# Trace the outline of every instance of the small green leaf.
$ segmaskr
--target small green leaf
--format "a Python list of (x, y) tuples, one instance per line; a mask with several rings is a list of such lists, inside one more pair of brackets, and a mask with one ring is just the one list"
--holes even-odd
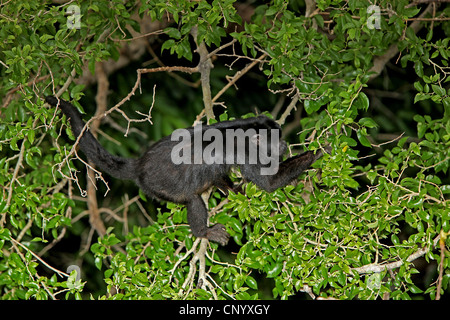
[(324, 20), (322, 16), (323, 15), (317, 14), (312, 17), (316, 20), (316, 21), (319, 27), (322, 28), (324, 27)]
[(249, 276), (247, 276), (245, 282), (251, 289), (253, 289), (257, 290), (258, 288), (257, 282), (253, 277)]
[(394, 234), (391, 235), (391, 240), (394, 245), (399, 245), (400, 243), (400, 241), (398, 237)]
[(377, 172), (373, 170), (371, 170), (366, 173), (368, 179), (370, 180), (371, 184), (373, 184), (377, 176)]
[(171, 54), (172, 53), (174, 52), (175, 40), (171, 39), (170, 39), (166, 41), (165, 41), (161, 47), (161, 54), (164, 50), (169, 49), (170, 49)]
[(321, 106), (321, 104), (319, 101), (315, 100), (306, 100), (304, 101), (304, 105), (305, 111), (309, 114), (310, 114), (319, 110)]
[(371, 147), (371, 144), (367, 137), (360, 131), (362, 130), (358, 130), (357, 132), (357, 136), (359, 140), (362, 145), (367, 147)]
[(421, 83), (419, 81), (415, 81), (417, 82), (414, 82), (414, 86), (417, 91), (421, 92), (423, 91), (423, 87)]
[(408, 284), (408, 288), (410, 289), (413, 294), (418, 294), (423, 292), (423, 290), (422, 290), (416, 286), (412, 284)]
[(436, 94), (440, 96), (445, 96), (446, 92), (445, 89), (437, 85), (433, 84), (431, 85), (434, 92)]
[(415, 63), (414, 68), (416, 73), (419, 77), (423, 77), (424, 74), (423, 69), (423, 65), (421, 61), (419, 60), (418, 59)]
[(35, 137), (35, 130), (29, 130), (27, 134), (27, 138), (30, 143), (33, 144)]
[(369, 106), (369, 100), (367, 96), (364, 92), (360, 92), (358, 95), (357, 100), (356, 98), (355, 104), (358, 109), (363, 109), (361, 110), (367, 111)]
[(171, 27), (169, 27), (165, 29), (165, 33), (172, 38), (176, 39), (180, 39), (181, 38), (181, 34), (179, 30), (175, 28)]
[(141, 273), (138, 273), (134, 275), (131, 280), (133, 284), (140, 286), (146, 286), (148, 283), (149, 282), (148, 279), (145, 274)]
[(97, 269), (101, 270), (102, 264), (102, 259), (99, 257), (95, 257), (94, 263), (97, 268)]
[(359, 120), (359, 124), (362, 126), (363, 126), (370, 128), (374, 128), (379, 126), (377, 124), (373, 119), (369, 118), (362, 118)]
[(429, 223), (432, 221), (432, 217), (429, 213), (428, 211), (420, 210), (418, 213), (420, 218), (426, 222), (430, 222)]
[(267, 278), (274, 278), (279, 275), (279, 274), (282, 270), (282, 263), (278, 262), (273, 265), (272, 265), (270, 270), (267, 271)]

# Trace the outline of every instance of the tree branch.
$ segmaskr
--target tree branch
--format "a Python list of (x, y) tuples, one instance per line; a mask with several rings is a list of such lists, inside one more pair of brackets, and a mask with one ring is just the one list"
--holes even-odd
[[(427, 246), (426, 246), (411, 254), (405, 261), (401, 260), (395, 262), (384, 264), (379, 264), (375, 263), (362, 266), (363, 267), (352, 268), (352, 270), (358, 272), (359, 274), (372, 273), (379, 273), (385, 270), (389, 270), (396, 269), (402, 266), (406, 262), (411, 262), (422, 256), (427, 253), (431, 249)], [(433, 241), (433, 246), (436, 246), (440, 238), (439, 234)]]
[(213, 104), (211, 96), (210, 83), (210, 70), (214, 67), (209, 56), (209, 53), (204, 42), (197, 43), (197, 39), (198, 31), (196, 26), (191, 29), (191, 34), (197, 46), (196, 52), (200, 55), (200, 60), (197, 69), (201, 76), (201, 83), (206, 116), (208, 121), (215, 118), (213, 110)]
[(297, 103), (299, 99), (299, 95), (297, 94), (295, 94), (290, 103), (282, 115), (279, 120), (275, 121), (281, 126), (284, 125), (286, 119), (289, 115), (292, 110), (293, 109), (295, 108)]
[[(89, 221), (91, 225), (97, 232), (100, 236), (104, 236), (106, 233), (106, 229), (102, 219), (101, 218), (99, 210), (96, 192), (97, 188), (95, 184), (96, 177), (95, 173), (92, 169), (88, 168), (87, 175), (88, 173), (87, 186), (87, 203), (89, 214)], [(95, 73), (98, 85), (96, 97), (95, 98), (97, 107), (96, 116), (103, 114), (107, 109), (107, 97), (109, 86), (109, 82), (103, 68), (103, 62), (97, 62), (95, 68)], [(90, 129), (91, 133), (97, 138), (97, 131), (101, 122), (99, 117), (94, 117), (96, 118), (92, 123)], [(93, 162), (89, 161), (90, 166), (94, 168), (95, 166)]]
[(236, 73), (233, 77), (215, 96), (212, 100), (212, 102), (214, 102), (229, 88), (233, 85), (245, 74), (251, 69), (258, 63), (262, 61), (267, 55), (266, 52), (246, 66), (245, 68), (241, 70), (236, 72)]
[(448, 235), (450, 235), (450, 232), (445, 233), (442, 229), (440, 235), (439, 244), (441, 253), (440, 253), (439, 274), (437, 282), (436, 295), (436, 300), (440, 300), (441, 296), (442, 281), (443, 277), (444, 266), (444, 262), (446, 250), (445, 245), (445, 241)]

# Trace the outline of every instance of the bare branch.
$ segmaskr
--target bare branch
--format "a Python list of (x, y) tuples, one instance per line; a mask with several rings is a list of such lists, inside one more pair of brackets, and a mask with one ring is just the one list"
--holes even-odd
[(263, 61), (263, 59), (267, 56), (266, 52), (246, 66), (245, 68), (237, 72), (229, 82), (229, 83), (222, 88), (215, 96), (212, 100), (212, 102), (216, 102), (219, 97), (227, 90), (233, 85), (245, 74), (257, 64)]
[[(380, 263), (376, 263), (365, 265), (361, 267), (351, 269), (361, 274), (370, 273), (379, 273), (385, 270), (389, 270), (396, 269), (403, 265), (405, 261), (400, 260), (390, 263), (384, 264)], [(406, 263), (407, 262), (411, 262), (422, 256), (427, 253), (430, 249), (427, 245), (412, 254), (406, 259)], [(437, 246), (436, 245), (440, 238), (439, 234), (433, 241), (433, 246)]]
[[(100, 215), (96, 192), (97, 188), (95, 184), (95, 172), (88, 168), (87, 175), (88, 173), (87, 186), (87, 203), (89, 214), (89, 221), (91, 225), (97, 232), (100, 236), (104, 236), (106, 233), (106, 228)], [(98, 85), (97, 93), (95, 98), (97, 106), (96, 115), (101, 115), (107, 110), (107, 97), (109, 86), (109, 81), (104, 71), (102, 62), (96, 62), (95, 68)], [(100, 120), (97, 116), (95, 121), (93, 121), (90, 128), (91, 133), (97, 138), (97, 130), (100, 125)], [(93, 162), (89, 161), (90, 166), (94, 168), (95, 166)]]
[(299, 95), (297, 94), (295, 94), (290, 103), (282, 115), (279, 120), (276, 121), (281, 127), (285, 122), (286, 119), (294, 108), (295, 108), (297, 103), (299, 99)]
[(53, 267), (47, 263), (41, 258), (27, 247), (21, 243), (12, 238), (11, 237), (11, 241), (15, 244), (19, 245), (20, 246), (27, 251), (30, 252), (31, 255), (39, 261), (45, 266), (51, 270), (57, 273), (59, 276), (63, 277), (69, 277), (69, 275), (68, 274)]

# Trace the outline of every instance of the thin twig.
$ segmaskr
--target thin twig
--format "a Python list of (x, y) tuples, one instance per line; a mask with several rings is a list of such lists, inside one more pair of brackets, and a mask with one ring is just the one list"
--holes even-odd
[(70, 276), (68, 274), (53, 267), (47, 263), (36, 254), (27, 247), (25, 246), (21, 243), (12, 238), (10, 238), (12, 242), (20, 246), (27, 251), (32, 255), (45, 266), (51, 270), (55, 272), (60, 276), (63, 277), (63, 276), (68, 277)]
[(238, 80), (257, 64), (263, 61), (263, 60), (267, 55), (268, 54), (264, 53), (245, 67), (245, 68), (237, 72), (236, 73), (230, 81), (216, 94), (212, 100), (212, 102), (216, 102), (219, 97), (227, 90), (236, 83), (237, 79)]

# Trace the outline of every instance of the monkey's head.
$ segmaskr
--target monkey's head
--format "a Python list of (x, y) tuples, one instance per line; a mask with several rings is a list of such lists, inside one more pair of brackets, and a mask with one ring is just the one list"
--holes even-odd
[(261, 116), (256, 117), (259, 131), (251, 137), (250, 141), (253, 145), (257, 147), (262, 151), (266, 151), (265, 155), (266, 154), (270, 154), (273, 158), (273, 156), (277, 156), (280, 160), (287, 149), (287, 144), (282, 138), (282, 131), (280, 125), (275, 121), (264, 115), (259, 115)]
[(249, 165), (259, 167), (261, 175), (273, 175), (277, 173), (279, 165), (282, 161), (282, 157), (288, 147), (285, 141), (281, 139), (281, 126), (273, 120), (265, 116), (257, 116), (253, 129), (257, 130), (250, 136), (248, 147), (249, 145)]

